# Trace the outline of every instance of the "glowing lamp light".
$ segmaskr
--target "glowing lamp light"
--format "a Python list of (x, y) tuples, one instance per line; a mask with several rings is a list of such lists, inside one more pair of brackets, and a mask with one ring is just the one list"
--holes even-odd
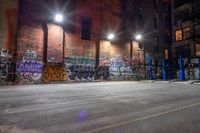
[(115, 35), (111, 33), (112, 34), (109, 34), (107, 38), (110, 40), (113, 40), (115, 37)]
[(143, 37), (139, 34), (135, 36), (136, 41), (137, 40), (141, 40), (142, 38)]
[(63, 16), (60, 14), (56, 14), (55, 17), (55, 21), (58, 22), (62, 22), (63, 20)]

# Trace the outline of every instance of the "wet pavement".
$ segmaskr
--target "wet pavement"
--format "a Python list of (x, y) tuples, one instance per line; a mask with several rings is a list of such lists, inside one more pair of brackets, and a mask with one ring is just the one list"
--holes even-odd
[(198, 85), (187, 84), (157, 83), (131, 82), (97, 82), (95, 83), (58, 84), (11, 86), (0, 86), (0, 133), (148, 133), (200, 133), (200, 86)]

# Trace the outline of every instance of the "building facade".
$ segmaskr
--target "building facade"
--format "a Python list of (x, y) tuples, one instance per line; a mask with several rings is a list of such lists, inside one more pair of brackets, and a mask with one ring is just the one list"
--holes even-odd
[(180, 65), (179, 60), (180, 56), (183, 58), (184, 62), (184, 75), (186, 79), (198, 79), (198, 59), (200, 55), (200, 42), (199, 38), (200, 38), (199, 34), (200, 26), (199, 20), (200, 10), (200, 2), (197, 0), (172, 0), (172, 35), (173, 39), (172, 48), (172, 57), (174, 61), (174, 67), (176, 68), (177, 72), (177, 78), (179, 77), (180, 73), (179, 65)]
[[(124, 4), (124, 15), (121, 15), (124, 17), (125, 25), (123, 31), (125, 30), (127, 35), (128, 34), (135, 34), (139, 33), (142, 34), (143, 38), (140, 42), (140, 46), (143, 50), (144, 52), (145, 68), (145, 72), (146, 78), (149, 78), (150, 72), (150, 67), (152, 67), (152, 79), (163, 79), (163, 64), (166, 68), (166, 73), (168, 72), (167, 71), (171, 71), (167, 66), (169, 62), (169, 52), (171, 44), (171, 16), (170, 18), (171, 12), (171, 8), (170, 10), (171, 5), (170, 0), (149, 0), (151, 1), (143, 0), (135, 0), (133, 1), (129, 0), (125, 0), (123, 6)], [(166, 76), (169, 80), (172, 77), (169, 75)], [(164, 61), (164, 65), (163, 63), (163, 59)], [(131, 33), (130, 31), (131, 28)]]
[[(8, 0), (3, 7), (7, 7), (13, 9), (7, 12), (7, 9), (1, 11), (4, 16), (1, 26), (6, 28), (0, 28), (6, 31), (2, 34), (0, 39), (1, 43), (1, 65), (0, 72), (1, 83), (31, 84), (57, 82), (76, 82), (102, 80), (134, 80), (149, 78), (149, 61), (153, 59), (154, 71), (154, 78), (162, 78), (161, 68), (164, 51), (169, 48), (170, 34), (170, 28), (168, 24), (169, 6), (167, 2), (159, 0), (153, 0), (150, 2), (143, 0), (90, 0), (50, 0)], [(55, 16), (62, 13), (63, 17), (63, 22), (55, 21)], [(141, 33), (143, 37), (142, 41), (136, 41), (133, 36)], [(108, 40), (107, 37), (112, 32), (116, 37), (112, 40)], [(161, 9), (166, 6), (166, 11)]]
[(13, 83), (15, 80), (15, 69), (16, 71), (15, 63), (16, 47), (17, 26), (18, 18), (18, 2), (15, 0), (9, 0), (2, 2), (0, 6), (0, 81), (4, 81), (8, 83)]

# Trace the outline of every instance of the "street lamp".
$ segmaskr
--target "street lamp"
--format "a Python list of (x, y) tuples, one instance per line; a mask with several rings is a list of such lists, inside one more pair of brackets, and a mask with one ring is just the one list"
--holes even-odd
[(138, 34), (135, 36), (136, 41), (137, 40), (138, 41), (142, 39), (142, 35)]
[(56, 22), (60, 22), (59, 23), (63, 21), (63, 15), (61, 14), (56, 14), (54, 19), (55, 19)]
[(112, 33), (111, 33), (107, 36), (108, 40), (113, 40), (115, 37), (116, 36)]

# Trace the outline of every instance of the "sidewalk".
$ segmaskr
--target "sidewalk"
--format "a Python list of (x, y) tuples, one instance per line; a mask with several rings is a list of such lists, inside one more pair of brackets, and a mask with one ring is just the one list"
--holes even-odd
[(172, 83), (177, 84), (175, 83), (180, 84), (193, 84), (200, 85), (200, 80), (186, 80), (182, 81), (178, 79), (173, 79), (175, 80), (142, 80), (139, 82), (144, 83), (166, 83), (164, 84)]

